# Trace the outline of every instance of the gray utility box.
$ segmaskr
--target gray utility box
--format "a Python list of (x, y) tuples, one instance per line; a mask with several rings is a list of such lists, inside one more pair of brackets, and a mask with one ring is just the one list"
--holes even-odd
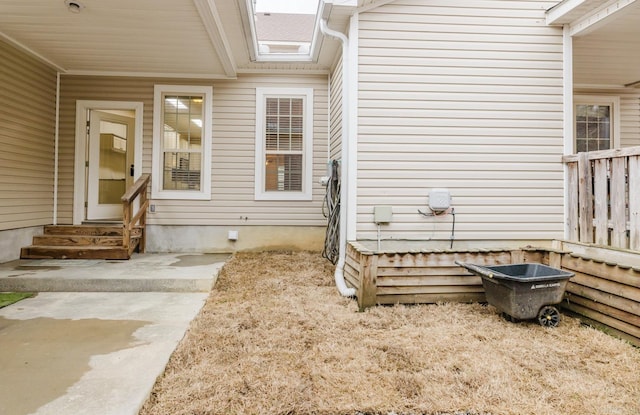
[(481, 277), (488, 303), (492, 305), (509, 316), (513, 319), (532, 319), (537, 317), (540, 324), (547, 326), (556, 326), (559, 321), (559, 312), (553, 307), (548, 307), (562, 302), (568, 280), (573, 277), (573, 273), (537, 263), (529, 263), (489, 266), (482, 266), (457, 262), (461, 266)]

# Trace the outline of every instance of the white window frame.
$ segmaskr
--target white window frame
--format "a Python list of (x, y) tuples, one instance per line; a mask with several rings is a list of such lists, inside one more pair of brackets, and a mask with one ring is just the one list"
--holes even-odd
[[(152, 199), (205, 200), (211, 200), (211, 158), (212, 136), (212, 114), (213, 86), (166, 85), (154, 85), (153, 137), (153, 155), (152, 170), (153, 174), (152, 187)], [(162, 188), (163, 168), (163, 110), (164, 106), (162, 98), (166, 95), (203, 95), (204, 99), (203, 105), (202, 136), (202, 156), (203, 164), (200, 190), (166, 190)]]
[[(289, 200), (293, 201), (302, 200), (312, 200), (313, 147), (313, 88), (266, 88), (258, 87), (256, 91), (256, 125), (255, 148), (255, 200)], [(265, 160), (266, 156), (265, 147), (266, 98), (303, 98), (303, 148), (302, 191), (265, 191)]]
[(574, 154), (577, 150), (577, 143), (576, 130), (577, 132), (576, 119), (577, 115), (576, 110), (577, 105), (607, 105), (611, 107), (611, 128), (612, 132), (610, 145), (610, 149), (620, 148), (621, 137), (620, 114), (620, 96), (596, 95), (575, 95), (573, 101), (573, 138), (572, 145)]

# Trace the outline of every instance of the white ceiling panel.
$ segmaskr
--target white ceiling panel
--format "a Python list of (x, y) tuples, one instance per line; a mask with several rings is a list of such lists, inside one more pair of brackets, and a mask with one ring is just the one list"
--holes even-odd
[[(76, 0), (84, 6), (79, 13), (71, 13), (63, 0), (0, 0), (0, 36), (40, 57), (66, 74), (79, 74), (216, 78), (234, 77), (244, 71), (290, 71), (301, 67), (299, 63), (288, 63), (262, 65), (250, 62), (251, 39), (247, 39), (248, 32), (245, 0)], [(331, 55), (326, 62), (307, 62), (302, 68), (315, 71), (325, 71), (334, 59)]]
[(574, 83), (580, 85), (586, 85), (619, 87), (640, 80), (640, 0), (617, 13), (613, 14), (584, 35), (573, 37), (574, 69)]
[(140, 74), (151, 73), (186, 74), (194, 76), (224, 76), (219, 55), (213, 47), (197, 10), (192, 0), (80, 0), (84, 7), (79, 14), (69, 12), (63, 0), (0, 0), (0, 30), (4, 35), (50, 61), (69, 73), (107, 73)]

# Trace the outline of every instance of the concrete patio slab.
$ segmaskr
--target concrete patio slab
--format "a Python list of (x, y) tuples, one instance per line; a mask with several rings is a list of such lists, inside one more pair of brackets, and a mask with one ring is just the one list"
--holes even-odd
[(0, 291), (67, 292), (208, 292), (213, 285), (219, 271), (230, 254), (134, 254), (130, 260), (18, 260), (0, 264)]
[(138, 293), (40, 293), (36, 297), (24, 300), (0, 310), (0, 369), (0, 413), (15, 415), (58, 415), (62, 414), (121, 415), (136, 415), (147, 398), (158, 376), (162, 373), (171, 354), (205, 301), (207, 293)]
[(217, 278), (218, 274), (229, 254), (135, 254), (129, 261), (94, 260), (21, 260), (0, 264), (0, 291), (37, 291), (37, 296), (0, 309), (0, 414), (23, 415), (83, 414), (92, 415), (136, 415), (148, 396), (157, 378), (163, 371), (171, 354), (205, 301)]

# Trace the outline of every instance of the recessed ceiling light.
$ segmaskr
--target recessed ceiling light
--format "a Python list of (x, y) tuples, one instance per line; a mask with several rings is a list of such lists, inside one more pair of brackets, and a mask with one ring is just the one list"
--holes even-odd
[(65, 0), (65, 6), (66, 4), (68, 10), (73, 13), (80, 13), (83, 8), (85, 7), (80, 1), (76, 0)]

